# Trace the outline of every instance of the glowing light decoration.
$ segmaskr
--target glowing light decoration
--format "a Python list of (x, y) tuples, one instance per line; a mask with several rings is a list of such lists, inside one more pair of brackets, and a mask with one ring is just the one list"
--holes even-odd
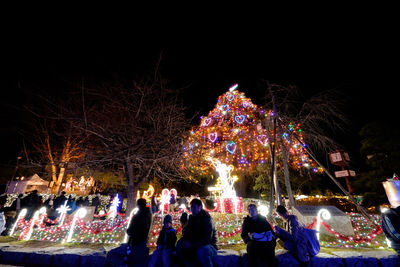
[(41, 209), (35, 212), (31, 220), (31, 221), (28, 232), (24, 238), (24, 240), (30, 240), (33, 230), (35, 223), (38, 219), (40, 214), (42, 214), (46, 213), (46, 209), (47, 208), (43, 207)]
[(237, 147), (235, 142), (234, 141), (230, 141), (226, 146), (226, 150), (231, 154), (235, 153)]
[(235, 121), (239, 124), (241, 124), (245, 121), (246, 117), (245, 115), (239, 115), (235, 116)]
[(204, 126), (209, 126), (212, 120), (211, 118), (206, 118), (205, 120), (204, 118), (203, 125)]
[(259, 205), (258, 208), (259, 213), (264, 216), (266, 217), (269, 213), (269, 207), (266, 205)]
[[(127, 225), (127, 228), (129, 228), (133, 215), (137, 213), (138, 209), (137, 207), (133, 209), (132, 210), (130, 213), (129, 217), (129, 221)], [(124, 238), (124, 239), (122, 243), (127, 243), (128, 241), (128, 236), (126, 232)]]
[[(183, 157), (181, 168), (188, 170), (194, 174), (193, 176), (208, 174), (214, 167), (212, 163), (206, 157), (211, 156), (216, 159), (225, 164), (234, 166), (235, 172), (240, 173), (253, 169), (260, 164), (266, 164), (271, 162), (271, 156), (268, 137), (273, 135), (273, 129), (264, 129), (265, 121), (271, 120), (274, 113), (270, 110), (265, 110), (257, 106), (241, 92), (237, 91), (237, 84), (227, 92), (219, 97), (216, 106), (205, 116), (201, 117), (201, 122), (200, 126), (195, 127), (190, 130), (183, 144)], [(283, 145), (289, 153), (289, 163), (294, 170), (298, 170), (305, 168), (315, 172), (323, 172), (322, 168), (318, 167), (316, 163), (309, 158), (305, 149), (300, 142), (303, 142), (302, 132), (299, 132), (301, 124), (287, 123), (287, 126), (282, 123), (282, 129), (285, 134), (282, 139), (278, 137), (275, 144), (277, 157), (282, 158)], [(291, 137), (291, 132), (295, 132), (300, 141)], [(278, 165), (278, 172), (282, 166)]]
[(16, 227), (20, 219), (25, 217), (27, 213), (27, 209), (25, 208), (26, 209), (22, 209), (19, 214), (13, 226), (10, 231), (9, 235), (12, 236), (14, 233)]
[(218, 136), (217, 132), (212, 132), (214, 133), (210, 133), (208, 136), (209, 140), (213, 143), (215, 142)]
[(235, 84), (229, 88), (230, 93), (231, 92), (235, 91), (238, 87), (240, 85), (237, 84)]
[(268, 139), (266, 135), (257, 135), (256, 138), (258, 142), (264, 146), (266, 146), (268, 143)]
[(153, 196), (155, 191), (153, 186), (151, 185), (150, 184), (148, 188), (145, 192), (144, 190), (141, 196), (140, 191), (139, 189), (137, 192), (137, 199), (142, 198), (146, 199), (147, 202), (150, 202), (152, 197)]
[(117, 193), (113, 200), (110, 207), (109, 211), (109, 215), (108, 218), (110, 219), (114, 219), (116, 217), (117, 213), (118, 207), (121, 202), (118, 197), (118, 195)]
[(392, 207), (395, 207), (393, 208), (400, 206), (400, 180), (398, 180), (398, 178), (396, 174), (395, 175), (394, 173), (393, 178), (385, 180), (387, 181), (382, 182), (384, 188), (389, 201)]
[(234, 189), (234, 185), (235, 181), (239, 178), (236, 176), (232, 176), (231, 174), (234, 169), (234, 165), (227, 165), (223, 163), (222, 164), (219, 160), (208, 157), (208, 160), (211, 161), (219, 175), (218, 179), (217, 180), (217, 187), (221, 188), (222, 192), (221, 197), (226, 198), (236, 198), (236, 192)]
[(71, 224), (70, 227), (66, 241), (67, 242), (71, 242), (72, 236), (75, 228), (76, 222), (78, 219), (79, 218), (84, 218), (86, 216), (87, 212), (86, 208), (79, 208), (75, 214), (74, 216)]
[(60, 212), (60, 216), (59, 225), (63, 225), (65, 217), (65, 214), (70, 210), (71, 210), (67, 205), (68, 200), (66, 200), (64, 204), (65, 205), (63, 205), (56, 209), (59, 214)]
[(170, 193), (169, 189), (165, 188), (162, 191), (161, 196), (161, 198), (160, 203), (161, 201), (160, 207), (161, 213), (164, 214), (164, 210), (167, 210), (168, 208), (169, 203), (170, 199)]
[(320, 209), (317, 214), (317, 221), (316, 228), (318, 241), (320, 236), (319, 235), (320, 232), (321, 222), (323, 220), (325, 221), (330, 219), (331, 217), (331, 216), (330, 212), (326, 209)]
[(233, 100), (235, 96), (231, 94), (226, 94), (226, 98), (228, 101), (232, 101)]

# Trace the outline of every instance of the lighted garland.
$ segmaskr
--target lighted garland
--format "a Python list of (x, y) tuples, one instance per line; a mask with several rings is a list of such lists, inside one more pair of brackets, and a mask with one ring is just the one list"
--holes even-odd
[[(252, 103), (253, 102), (242, 93), (236, 90), (230, 90), (219, 97), (215, 108), (209, 112), (207, 116), (201, 118), (201, 124), (190, 131), (183, 146), (184, 160), (182, 164), (182, 168), (186, 168), (192, 171), (207, 174), (212, 167), (212, 162), (206, 158), (211, 157), (217, 159), (222, 163), (234, 165), (235, 171), (243, 171), (254, 167), (259, 164), (263, 164), (270, 161), (270, 141), (268, 137), (273, 135), (273, 131), (269, 132), (262, 127), (262, 122), (266, 119), (272, 119), (274, 115), (272, 111), (267, 111)], [(314, 172), (322, 172), (322, 169), (315, 164), (308, 156), (303, 146), (299, 141), (292, 139), (289, 133), (296, 132), (301, 142), (303, 139), (300, 125), (294, 125), (290, 124), (283, 127), (283, 143), (287, 148), (289, 152), (290, 162), (294, 169), (298, 169), (303, 167), (310, 168)], [(279, 138), (277, 138), (276, 148), (278, 154), (281, 153), (281, 144)]]
[[(379, 247), (383, 248), (386, 244), (382, 231), (379, 225), (371, 229), (365, 220), (360, 214), (354, 213), (349, 213), (356, 234), (352, 236), (342, 235), (325, 222), (320, 223), (324, 228), (337, 238), (337, 241), (325, 241), (323, 237), (320, 242), (322, 247), (342, 247), (347, 248), (370, 247)], [(125, 234), (129, 219), (122, 217), (118, 216), (112, 220), (97, 220), (90, 222), (84, 222), (78, 218), (71, 241), (76, 242), (99, 243), (121, 243)], [(218, 236), (218, 245), (237, 244), (243, 243), (241, 236), (241, 227), (245, 214), (223, 214), (215, 212), (210, 212), (217, 230)], [(48, 218), (46, 214), (42, 214), (35, 222), (35, 227), (30, 239), (56, 242), (60, 242), (64, 241), (69, 232), (72, 221), (72, 216), (66, 216), (64, 225), (57, 225), (58, 219), (52, 220)], [(153, 224), (150, 233), (148, 247), (156, 247), (156, 242), (162, 228), (162, 221), (164, 216), (160, 213), (156, 213), (153, 218)], [(28, 232), (33, 219), (27, 220), (22, 218), (18, 220), (15, 233), (20, 239), (24, 239)], [(182, 209), (176, 212), (170, 213), (173, 219), (173, 227), (176, 229), (178, 238), (180, 238), (182, 229), (179, 219), (183, 211), (190, 213), (186, 209)], [(305, 227), (310, 228), (315, 227), (316, 219), (313, 222)], [(374, 215), (376, 222), (379, 222), (379, 215)], [(49, 226), (46, 224), (55, 224)]]

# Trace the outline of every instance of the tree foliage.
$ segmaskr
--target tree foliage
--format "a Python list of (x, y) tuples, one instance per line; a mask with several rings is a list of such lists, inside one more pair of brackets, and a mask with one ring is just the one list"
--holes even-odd
[(392, 121), (381, 120), (364, 125), (360, 131), (361, 143), (360, 154), (365, 160), (365, 171), (360, 172), (355, 179), (354, 184), (355, 192), (365, 195), (364, 203), (367, 205), (377, 205), (388, 201), (385, 192), (381, 183), (387, 179), (392, 177), (394, 173), (400, 173), (400, 130), (396, 124)]

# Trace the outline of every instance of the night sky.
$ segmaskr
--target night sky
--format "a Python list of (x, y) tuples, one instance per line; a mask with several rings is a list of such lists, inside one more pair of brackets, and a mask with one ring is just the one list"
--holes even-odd
[(94, 50), (63, 47), (59, 49), (22, 49), (10, 52), (2, 60), (3, 70), (0, 83), (1, 93), (1, 162), (3, 166), (14, 162), (22, 142), (17, 130), (19, 122), (24, 115), (14, 108), (30, 102), (29, 94), (44, 93), (53, 94), (70, 88), (82, 79), (116, 77), (116, 75), (138, 77), (149, 73), (154, 67), (161, 55), (160, 73), (170, 80), (172, 86), (185, 87), (184, 102), (189, 108), (189, 112), (198, 112), (203, 116), (216, 105), (217, 97), (227, 91), (233, 83), (239, 83), (239, 90), (243, 92), (257, 104), (263, 104), (259, 101), (264, 89), (260, 87), (262, 79), (285, 85), (296, 85), (306, 94), (310, 95), (330, 89), (336, 89), (348, 96), (347, 109), (349, 117), (353, 122), (349, 134), (339, 137), (353, 154), (358, 146), (357, 133), (362, 125), (370, 121), (383, 118), (396, 118), (398, 114), (397, 100), (394, 95), (396, 86), (393, 82), (396, 71), (391, 66), (389, 56), (377, 51), (354, 46), (326, 47), (316, 44), (302, 48), (285, 47), (275, 48), (250, 48), (205, 47), (195, 48), (186, 47), (166, 48), (115, 48)]

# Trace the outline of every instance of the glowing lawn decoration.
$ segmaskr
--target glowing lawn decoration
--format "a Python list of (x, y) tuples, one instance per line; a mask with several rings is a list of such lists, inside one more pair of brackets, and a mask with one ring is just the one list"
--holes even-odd
[(71, 210), (67, 205), (68, 200), (66, 200), (63, 206), (60, 206), (60, 207), (56, 209), (59, 214), (60, 212), (60, 221), (59, 225), (62, 225), (64, 223), (65, 215), (69, 210)]
[(19, 220), (22, 218), (24, 218), (27, 213), (27, 209), (22, 209), (19, 214), (11, 230), (9, 235), (11, 236), (15, 233), (14, 232)]
[(332, 217), (331, 216), (330, 212), (326, 209), (320, 209), (317, 214), (317, 225), (316, 223), (317, 237), (319, 241), (319, 235), (321, 224), (321, 220), (328, 220)]
[(79, 208), (73, 218), (73, 220), (70, 227), (68, 235), (66, 242), (71, 242), (72, 237), (76, 223), (77, 219), (80, 218), (84, 218), (86, 216), (87, 212), (86, 208)]
[(231, 173), (234, 169), (234, 165), (228, 165), (221, 163), (218, 159), (214, 159), (210, 157), (206, 158), (212, 162), (212, 163), (216, 170), (219, 174), (216, 187), (221, 188), (222, 194), (220, 195), (224, 198), (231, 198), (235, 199), (236, 197), (236, 192), (234, 189), (234, 185), (235, 181), (239, 178), (236, 175), (232, 176)]
[(29, 229), (28, 233), (27, 234), (24, 238), (24, 240), (29, 240), (31, 237), (33, 230), (34, 225), (36, 220), (38, 220), (40, 214), (42, 214), (46, 213), (46, 209), (47, 208), (43, 207), (42, 208), (34, 213)]
[[(129, 228), (133, 215), (137, 213), (138, 209), (137, 207), (133, 209), (132, 210), (129, 217), (129, 221), (127, 225), (127, 229)], [(128, 236), (126, 232), (124, 238), (124, 239), (122, 243), (127, 243), (128, 241)]]
[(117, 214), (117, 210), (119, 205), (121, 202), (118, 197), (118, 195), (117, 193), (113, 200), (110, 207), (109, 214), (108, 218), (111, 219), (115, 218)]
[(151, 185), (150, 184), (148, 188), (145, 192), (144, 190), (141, 197), (140, 192), (140, 190), (137, 191), (137, 199), (142, 198), (146, 199), (147, 202), (150, 202), (152, 197), (154, 194), (155, 190), (153, 186)]

